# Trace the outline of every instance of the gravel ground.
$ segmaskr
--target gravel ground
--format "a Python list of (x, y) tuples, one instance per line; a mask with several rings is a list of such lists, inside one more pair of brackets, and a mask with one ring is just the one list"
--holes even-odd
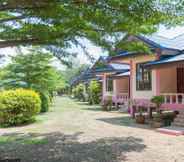
[(50, 113), (43, 114), (38, 116), (36, 123), (26, 126), (12, 128), (0, 129), (0, 159), (21, 159), (21, 162), (125, 162), (184, 162), (184, 136), (172, 136), (159, 133), (145, 125), (138, 125), (133, 122), (127, 114), (124, 114), (116, 112), (105, 112), (101, 111), (99, 106), (90, 106), (84, 103), (80, 103), (65, 97), (57, 97)]

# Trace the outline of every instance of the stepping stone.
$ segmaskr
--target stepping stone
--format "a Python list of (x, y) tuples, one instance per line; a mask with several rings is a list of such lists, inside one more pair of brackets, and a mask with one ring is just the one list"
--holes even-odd
[(173, 135), (177, 136), (184, 135), (184, 127), (171, 126), (169, 127), (165, 127), (156, 129), (156, 131), (157, 131), (164, 134)]

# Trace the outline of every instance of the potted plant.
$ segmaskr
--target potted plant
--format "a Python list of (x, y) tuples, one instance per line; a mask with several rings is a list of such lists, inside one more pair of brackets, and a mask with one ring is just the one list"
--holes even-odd
[(112, 107), (112, 98), (113, 97), (109, 96), (103, 101), (103, 103), (102, 107), (104, 111), (111, 111)]
[(156, 110), (157, 114), (153, 117), (153, 122), (151, 123), (152, 127), (156, 128), (164, 126), (163, 125), (163, 117), (161, 109), (161, 106), (164, 102), (164, 97), (162, 96), (154, 96), (151, 100), (151, 102), (155, 104), (156, 106)]
[(136, 123), (140, 124), (144, 124), (145, 122), (145, 116), (143, 114), (143, 107), (139, 107), (138, 111), (139, 113), (140, 114), (136, 115), (135, 120), (136, 118)]
[(158, 114), (161, 114), (161, 109), (160, 108), (161, 106), (164, 102), (164, 97), (162, 96), (154, 96), (151, 100), (151, 102), (155, 104), (156, 105), (156, 109)]

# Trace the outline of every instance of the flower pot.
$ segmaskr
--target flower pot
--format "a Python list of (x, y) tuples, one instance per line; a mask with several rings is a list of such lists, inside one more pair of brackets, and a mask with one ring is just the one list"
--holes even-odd
[(141, 124), (145, 124), (145, 116), (141, 115), (137, 115), (136, 118), (136, 123)]

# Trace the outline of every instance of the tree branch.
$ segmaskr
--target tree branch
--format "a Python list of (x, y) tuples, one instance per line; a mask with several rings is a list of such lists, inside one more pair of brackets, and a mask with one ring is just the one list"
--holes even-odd
[(51, 2), (50, 0), (35, 0), (37, 1), (33, 0), (20, 0), (22, 1), (8, 0), (10, 1), (6, 2), (6, 4), (1, 4), (0, 7), (0, 11), (12, 10), (17, 9), (15, 10), (20, 9), (24, 10), (27, 9), (38, 9), (48, 7)]
[(34, 44), (38, 45), (36, 44), (41, 44), (45, 42), (35, 38), (30, 38), (32, 39), (26, 39), (18, 40), (14, 40), (0, 41), (0, 48), (12, 47), (21, 45), (25, 45), (29, 44), (34, 45)]
[(11, 21), (20, 20), (26, 18), (28, 16), (22, 16), (24, 15), (21, 16), (13, 17), (2, 19), (0, 19), (0, 23), (3, 23)]

